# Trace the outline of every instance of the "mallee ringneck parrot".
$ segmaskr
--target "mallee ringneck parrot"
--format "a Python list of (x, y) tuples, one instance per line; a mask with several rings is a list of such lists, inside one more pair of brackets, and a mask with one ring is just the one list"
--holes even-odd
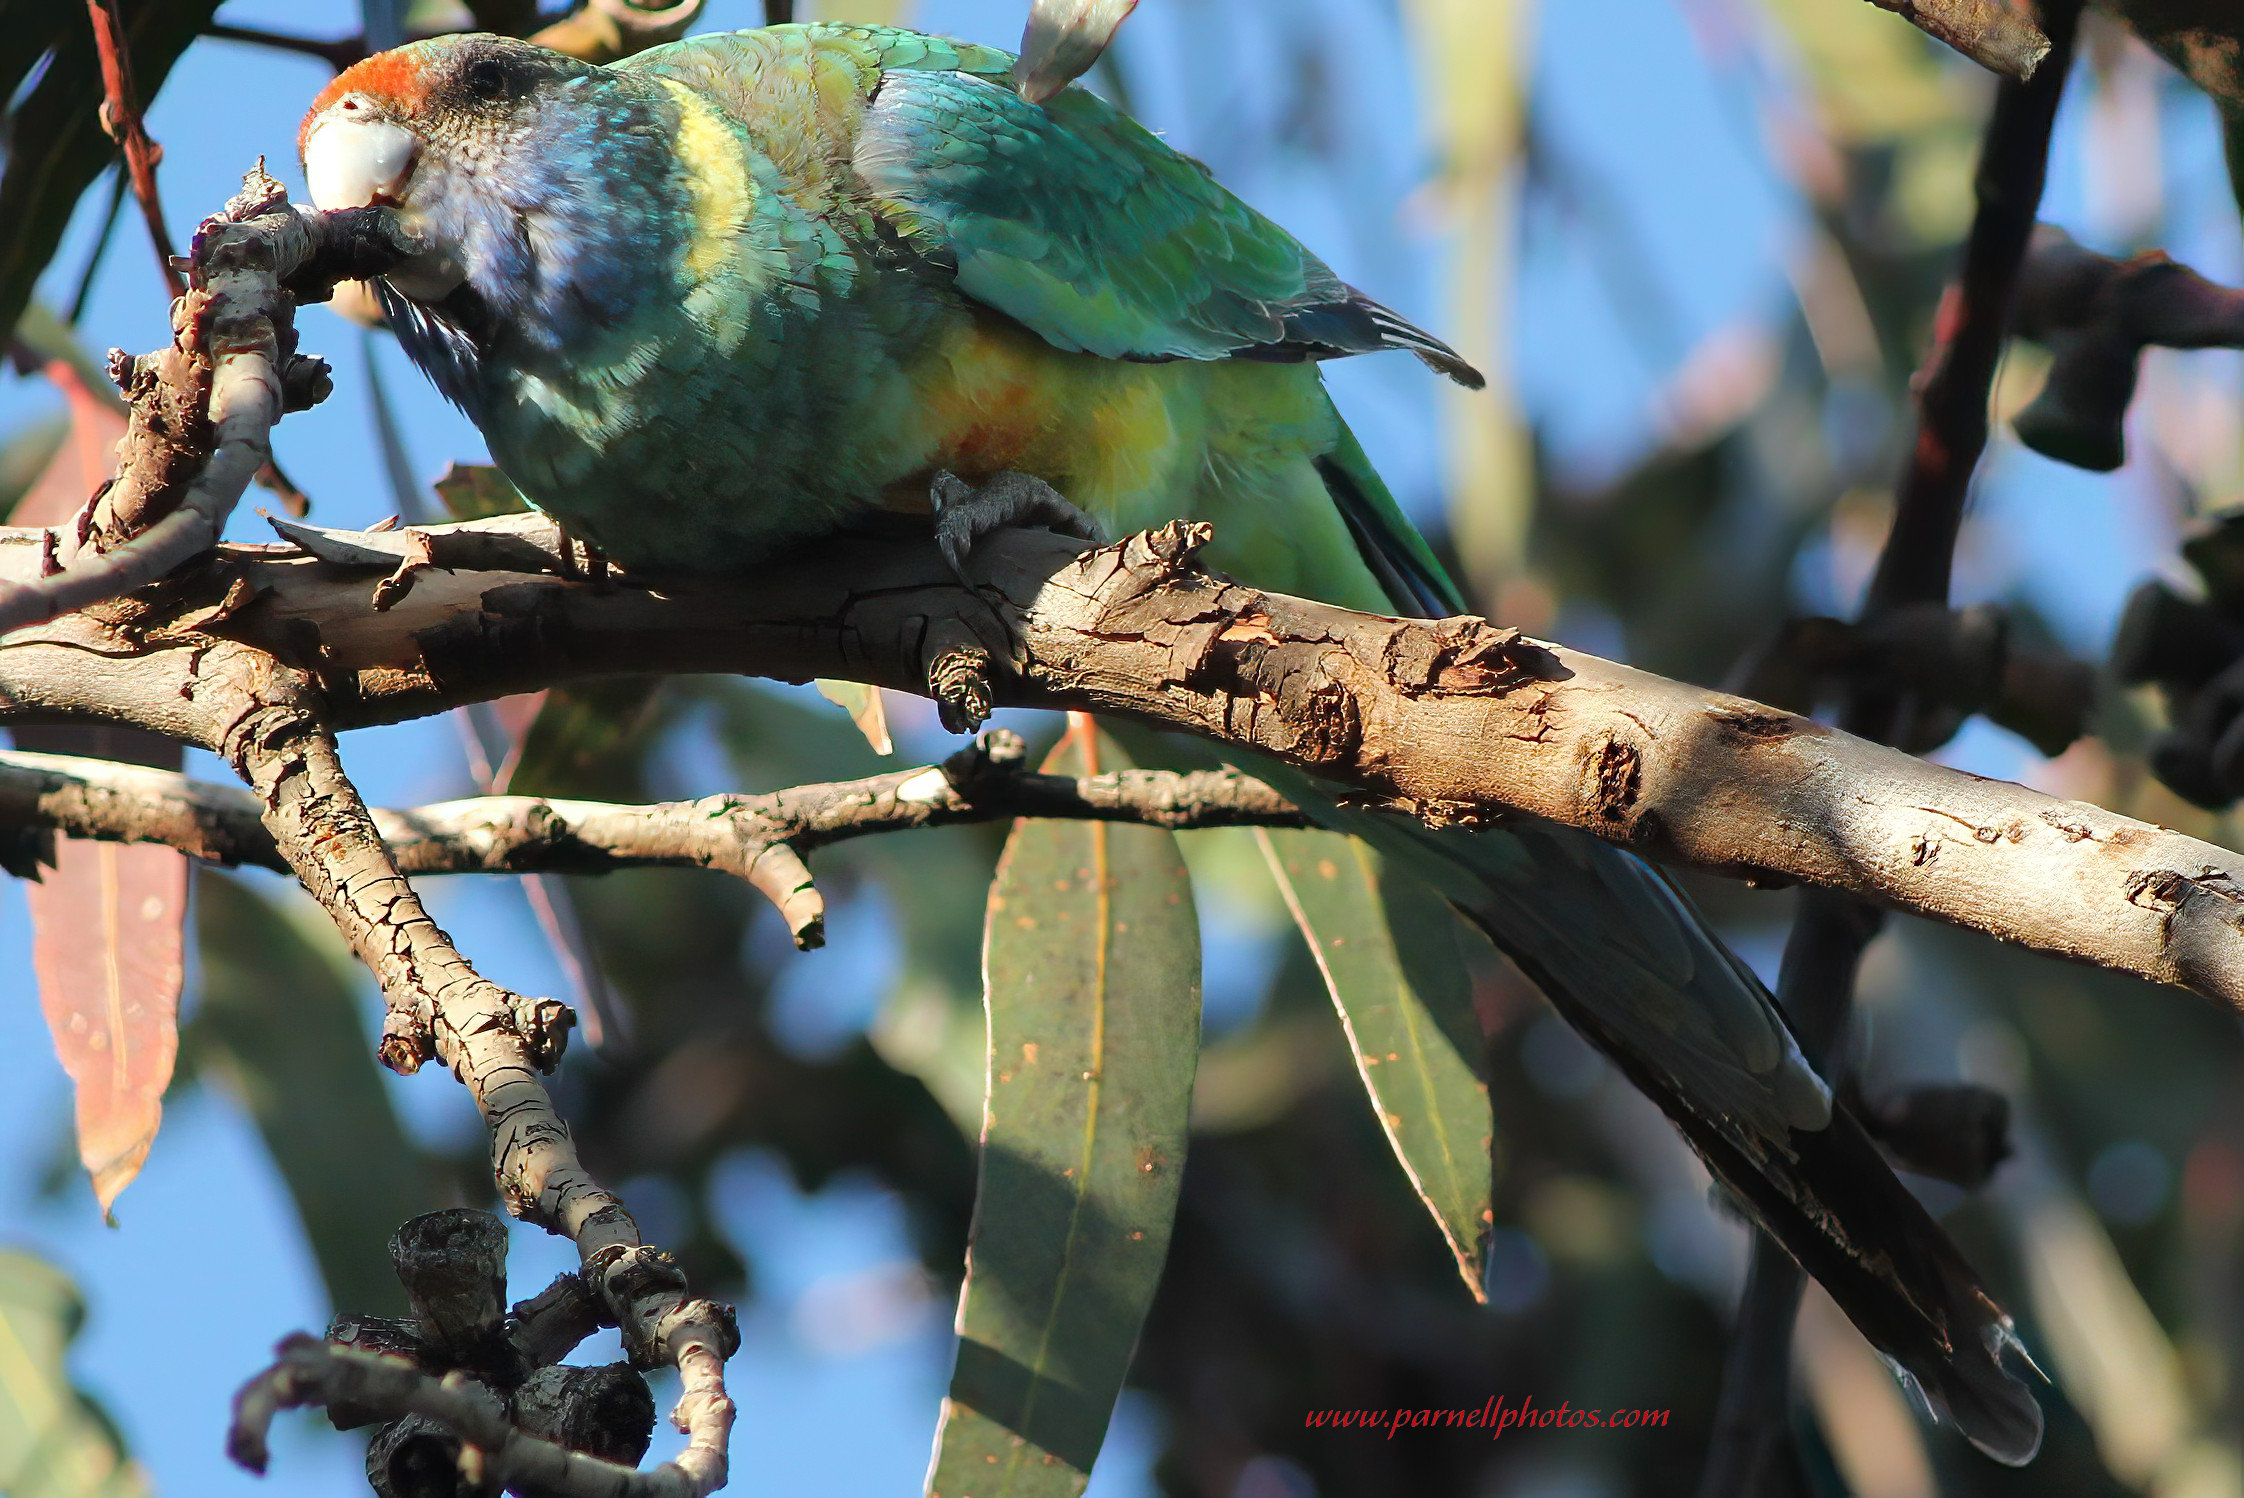
[[(376, 286), (390, 324), (411, 356), (480, 427), (499, 466), (530, 500), (627, 569), (734, 570), (879, 508), (926, 511), (935, 478), (1043, 480), (1114, 535), (1184, 516), (1215, 524), (1208, 561), (1251, 584), (1378, 612), (1464, 613), (1459, 593), (1398, 509), (1328, 398), (1321, 359), (1398, 348), (1469, 386), (1481, 378), (1443, 343), (1364, 296), (1190, 160), (1081, 87), (1032, 105), (1008, 86), (1009, 53), (900, 30), (835, 23), (691, 38), (604, 68), (494, 36), (447, 36), (375, 56), (342, 72), (311, 106), (299, 144), (320, 207), (394, 204), (429, 248)], [(1630, 854), (1568, 829), (1523, 821), (1497, 830), (1439, 832), (1330, 805), (1303, 776), (1258, 764), (1330, 824), (1363, 837), (1432, 881), (1667, 1113), (1736, 1201), (1827, 1286), (1864, 1332), (1990, 1455), (2023, 1462), (2039, 1444), (2040, 1410), (2000, 1361), (2011, 1323), (1802, 1057), (1772, 999), (1669, 883)]]

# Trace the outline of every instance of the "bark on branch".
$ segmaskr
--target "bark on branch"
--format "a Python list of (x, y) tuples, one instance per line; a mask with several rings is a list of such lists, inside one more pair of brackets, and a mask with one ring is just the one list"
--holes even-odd
[(669, 1256), (644, 1244), (624, 1204), (589, 1177), (539, 1075), (557, 1062), (572, 1016), (558, 1001), (521, 997), (482, 977), (431, 920), (379, 837), (370, 814), (341, 766), (321, 689), (309, 674), (238, 643), (212, 643), (196, 685), (218, 733), (214, 744), (261, 802), (263, 824), (298, 879), (319, 901), (379, 980), (388, 1008), (380, 1054), (393, 1069), (409, 1073), (433, 1054), (468, 1088), (490, 1133), (493, 1174), (511, 1213), (574, 1241), (585, 1278), (600, 1292), (637, 1362), (677, 1366), (684, 1388), (674, 1418), (689, 1436), (685, 1451), (658, 1470), (660, 1486), (629, 1490), (703, 1495), (724, 1485), (733, 1406), (722, 1381), (722, 1365), (738, 1343), (729, 1309), (689, 1296), (686, 1279)]
[(268, 1434), (273, 1418), (284, 1408), (341, 1405), (385, 1421), (417, 1415), (455, 1433), (466, 1443), (459, 1455), (462, 1478), (476, 1491), (533, 1492), (557, 1498), (698, 1498), (710, 1491), (678, 1464), (665, 1463), (647, 1472), (577, 1451), (523, 1429), (503, 1399), (463, 1372), (434, 1376), (396, 1355), (356, 1350), (297, 1333), (278, 1346), (278, 1362), (237, 1394), (228, 1451), (239, 1463), (261, 1474), (269, 1461)]
[[(1304, 816), (1270, 788), (1236, 771), (1129, 770), (1082, 779), (1030, 772), (1019, 737), (995, 729), (942, 763), (845, 782), (803, 785), (764, 795), (723, 794), (690, 801), (636, 806), (531, 796), (486, 796), (401, 810), (373, 809), (373, 823), (401, 874), (601, 874), (633, 866), (710, 867), (748, 880), (774, 901), (804, 949), (822, 944), (823, 904), (803, 860), (815, 848), (876, 833), (1031, 817), (1129, 822), (1180, 830), (1227, 826), (1304, 826)], [(162, 770), (69, 756), (0, 752), (0, 831), (163, 844), (197, 859), (291, 872), (251, 791)]]
[[(1191, 558), (1206, 529), (1181, 524), (1092, 551), (1044, 532), (1004, 532), (978, 548), (970, 593), (926, 540), (863, 536), (790, 558), (750, 579), (593, 582), (568, 575), (556, 529), (531, 516), (358, 537), (372, 562), (346, 566), (282, 547), (223, 547), (203, 569), (141, 596), (130, 618), (67, 617), (0, 641), (0, 722), (83, 716), (140, 726), (214, 748), (233, 737), (212, 680), (253, 646), (300, 665), (334, 730), (413, 717), (509, 693), (650, 670), (848, 678), (932, 695), (940, 682), (964, 713), (978, 702), (1108, 712), (1295, 763), (1373, 805), (1438, 824), (1490, 822), (1523, 812), (1583, 828), (1656, 857), (1742, 877), (1811, 882), (2062, 956), (2139, 974), (2244, 1006), (2244, 856), (2090, 806), (1966, 775), (1733, 696), (1698, 690), (1467, 618), (1429, 623), (1380, 618), (1256, 590), (1198, 571)], [(429, 557), (387, 610), (372, 607), (391, 546)], [(0, 532), (0, 572), (37, 541)]]
[(292, 312), (299, 301), (326, 299), (337, 279), (380, 272), (408, 248), (401, 228), (385, 213), (322, 214), (294, 206), (261, 165), (246, 177), (242, 192), (196, 233), (188, 289), (172, 306), (174, 345), (141, 358), (113, 354), (112, 371), (134, 407), (117, 476), (89, 501), (74, 524), (43, 530), (38, 565), (0, 590), (0, 630), (17, 628), (102, 603), (163, 577), (214, 545), (247, 484), (271, 464), (270, 429), (285, 410), (306, 408), (328, 393), (326, 364), (296, 354)]
[(2020, 81), (2029, 80), (2051, 49), (2050, 40), (2033, 21), (2001, 0), (1871, 0), (1879, 7), (1902, 16), (1928, 35), (1997, 73)]

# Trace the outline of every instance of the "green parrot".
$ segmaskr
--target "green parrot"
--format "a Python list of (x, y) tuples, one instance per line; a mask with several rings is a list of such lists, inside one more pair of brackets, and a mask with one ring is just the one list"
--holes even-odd
[[(1373, 611), (1432, 616), (1465, 612), (1464, 600), (1395, 504), (1331, 402), (1317, 365), (1324, 358), (1399, 348), (1468, 386), (1481, 377), (1444, 344), (1363, 295), (1193, 162), (1081, 87), (1032, 104), (1010, 86), (1011, 54), (902, 30), (834, 23), (695, 37), (604, 68), (496, 36), (450, 36), (383, 53), (342, 72), (312, 105), (299, 139), (310, 189), (320, 207), (394, 204), (429, 248), (375, 288), (407, 352), (482, 429), (496, 463), (530, 500), (627, 569), (735, 570), (878, 509), (930, 512), (953, 549), (993, 519), (1087, 517), (1113, 535), (1187, 516), (1214, 523), (1207, 561), (1255, 585)], [(2012, 1323), (1803, 1058), (1772, 999), (1673, 886), (1637, 858), (1576, 831), (1535, 823), (1445, 833), (1338, 807), (1304, 776), (1258, 765), (1325, 822), (1365, 838), (1427, 877), (1668, 1115), (1724, 1185), (1976, 1445), (2008, 1463), (2029, 1460), (2042, 1433), (2039, 1407), (2002, 1362)]]

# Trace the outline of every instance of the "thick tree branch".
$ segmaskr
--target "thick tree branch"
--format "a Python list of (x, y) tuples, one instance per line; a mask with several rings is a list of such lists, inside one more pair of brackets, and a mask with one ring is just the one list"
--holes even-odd
[[(527, 796), (486, 796), (397, 811), (373, 810), (374, 825), (402, 874), (495, 873), (601, 874), (628, 867), (667, 866), (714, 868), (753, 882), (786, 915), (799, 946), (821, 944), (823, 905), (802, 861), (814, 849), (869, 834), (1028, 817), (1129, 822), (1180, 830), (1226, 826), (1304, 826), (1304, 817), (1268, 786), (1234, 771), (1125, 771), (1081, 779), (1030, 772), (1019, 737), (995, 729), (941, 764), (837, 783), (803, 785), (765, 795), (725, 795), (639, 806)], [(253, 792), (143, 767), (55, 755), (0, 752), (0, 829), (115, 841), (160, 843), (202, 860), (290, 871)]]
[(2028, 739), (2042, 754), (2054, 757), (2086, 732), (2096, 693), (2095, 670), (2086, 663), (2020, 638), (2005, 607), (1987, 602), (1956, 610), (1930, 602), (1896, 609), (1858, 623), (1820, 616), (1791, 619), (1766, 645), (1741, 662), (1729, 685), (1737, 693), (1792, 710), (1811, 713), (1820, 703), (1846, 699), (1862, 684), (1901, 689), (1917, 704), (1904, 747), (1925, 751), (1947, 742), (1964, 719), (1979, 713)]
[[(519, 691), (649, 670), (848, 678), (926, 694), (940, 677), (1002, 704), (1108, 712), (1302, 765), (1372, 805), (1442, 824), (1493, 821), (1522, 812), (1581, 827), (1656, 857), (1745, 877), (1810, 882), (2054, 954), (2176, 983), (2244, 1007), (2244, 856), (2096, 808), (1946, 769), (1792, 715), (1523, 638), (1479, 620), (1397, 621), (1263, 592), (1199, 572), (1190, 560), (1200, 529), (1179, 526), (1078, 555), (1076, 543), (1041, 532), (1002, 532), (975, 553), (979, 587), (969, 594), (926, 540), (863, 536), (791, 557), (746, 580), (677, 578), (649, 587), (563, 577), (558, 533), (541, 518), (508, 517), (418, 531), (432, 559), (387, 611), (372, 608), (385, 545), (413, 545), (393, 531), (359, 538), (377, 565), (347, 568), (280, 547), (222, 547), (207, 567), (141, 596), (128, 618), (67, 617), (0, 641), (0, 722), (90, 716), (221, 748), (232, 733), (210, 679), (252, 645), (304, 663), (335, 729), (420, 716)], [(0, 568), (36, 556), (36, 537), (0, 532)]]

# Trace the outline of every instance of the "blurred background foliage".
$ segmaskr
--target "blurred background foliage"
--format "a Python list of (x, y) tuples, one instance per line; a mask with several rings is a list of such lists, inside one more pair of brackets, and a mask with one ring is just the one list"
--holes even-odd
[[(1428, 392), (1409, 362), (1335, 370), (1343, 402), (1407, 503), (1499, 620), (1711, 686), (1797, 614), (1851, 614), (1880, 541), (1909, 430), (1908, 391), (1963, 229), (1990, 79), (1859, 0), (1149, 0), (1089, 83), (1125, 100), (1361, 282), (1496, 371), (1497, 400)], [(1600, 1495), (1688, 1491), (1704, 1453), (1747, 1242), (1667, 1125), (1491, 956), (1474, 973), (1497, 1122), (1496, 1222), (1477, 1309), (1368, 1112), (1329, 1002), (1250, 834), (1182, 838), (1203, 918), (1207, 1006), (1190, 1156), (1168, 1268), (1094, 1493)], [(984, 1062), (978, 950), (1000, 827), (883, 838), (821, 855), (833, 947), (802, 958), (745, 885), (676, 871), (567, 882), (560, 904), (629, 1029), (570, 1057), (556, 1090), (586, 1158), (707, 1290), (743, 1300), (741, 1486), (838, 1492), (909, 1487), (909, 1463), (852, 1466), (852, 1446), (926, 1450), (972, 1199)], [(2049, 1443), (2025, 1472), (1999, 1470), (1925, 1422), (1844, 1321), (1812, 1295), (1798, 1334), (1798, 1430), (1815, 1492), (2244, 1496), (2244, 1034), (2202, 1001), (1897, 919), (1870, 950), (1861, 995), (1864, 1088), (1969, 1078), (2010, 1097), (2015, 1154), (1977, 1194), (1922, 1182), (2051, 1375)], [(218, 1124), (176, 1128), (123, 1208), (120, 1237), (165, 1235), (162, 1181), (278, 1181), (289, 1209), (263, 1216), (340, 1307), (393, 1310), (382, 1241), (410, 1210), (491, 1201), (482, 1137), (435, 1077), (399, 1084), (373, 1069), (365, 981), (300, 897), (274, 879), (204, 875), (176, 1098), (245, 1119), (270, 1163), (196, 1164)], [(2132, 418), (2129, 468), (2091, 479), (2030, 456), (1999, 430), (1960, 556), (1959, 602), (2002, 600), (2029, 631), (2099, 659), (2126, 591), (2200, 519), (2244, 498), (2234, 355), (2152, 353)], [(0, 388), (0, 501), (22, 493), (70, 434), (36, 368), (109, 339), (149, 347), (163, 305), (130, 211), (116, 227), (108, 142), (52, 123), (84, 66), (81, 8), (55, 0), (0, 0), (0, 88), (12, 90), (0, 204), (0, 326), (38, 289), (19, 378)], [(512, 773), (512, 789), (622, 800), (772, 787), (882, 768), (846, 716), (806, 692), (695, 678), (548, 698)], [(2212, 103), (2107, 15), (2093, 13), (2065, 111), (2048, 215), (2109, 254), (2162, 244), (2228, 282), (2244, 267)], [(327, 409), (284, 426), (281, 455), (331, 524), (435, 507), (421, 486), (476, 441), (371, 343)], [(288, 121), (325, 69), (234, 42), (185, 43), (210, 4), (128, 2), (144, 95), (183, 59), (155, 114), (175, 235), (220, 199), (240, 143), (209, 121), (219, 79), (257, 77)], [(2238, 820), (2180, 802), (2144, 769), (2158, 698), (2110, 686), (2092, 736), (2053, 761), (1986, 724), (1969, 724), (1943, 757), (2236, 846)], [(1, 1122), (12, 1220), (90, 1284), (126, 1261), (73, 1235), (93, 1208), (68, 1159), (66, 1098), (34, 1038)], [(1369, 1435), (1303, 1428), (1310, 1409), (1479, 1405), (1493, 1396), (1673, 1411), (1665, 1429)], [(569, 965), (506, 885), (439, 892), (446, 922), (531, 987), (570, 991)], [(377, 798), (428, 798), (487, 780), (445, 724), (346, 745)], [(2238, 99), (2232, 9), (2135, 0), (2146, 35), (2214, 93)], [(1792, 896), (1697, 879), (1692, 891), (1758, 967), (1772, 969)], [(833, 2), (822, 13), (909, 21), (1009, 43), (1019, 5)], [(215, 1418), (180, 1437), (109, 1361), (79, 1358), (147, 1452), (218, 1441)], [(357, 31), (350, 8), (228, 3), (221, 23)], [(192, 1340), (222, 1317), (277, 1336), (281, 1311), (225, 1300), (137, 1334)], [(1998, 416), (2031, 399), (2047, 360), (2019, 344), (2004, 365)], [(367, 4), (366, 29), (466, 23), (456, 6)], [(920, 704), (891, 703), (903, 757), (945, 752)], [(149, 1458), (158, 1487), (216, 1492), (218, 1472)], [(381, 367), (399, 408), (375, 421), (356, 373)], [(307, 316), (308, 345), (350, 351), (355, 331)], [(200, 1265), (191, 1212), (158, 1251)], [(875, 1435), (869, 1412), (902, 1408), (928, 1425)], [(746, 2), (711, 5), (705, 25), (753, 25)], [(350, 1490), (346, 1458), (301, 1481)], [(251, 1370), (202, 1362), (214, 1389)]]

